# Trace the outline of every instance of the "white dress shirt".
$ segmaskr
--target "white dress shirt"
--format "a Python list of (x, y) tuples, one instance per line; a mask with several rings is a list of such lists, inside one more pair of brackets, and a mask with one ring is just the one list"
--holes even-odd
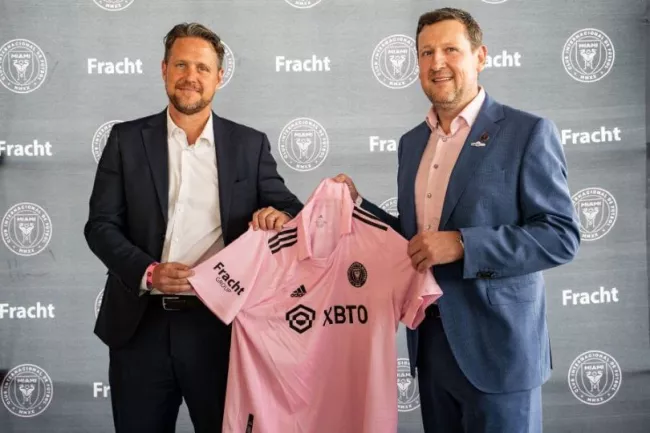
[[(212, 113), (195, 144), (189, 146), (186, 133), (173, 122), (167, 109), (169, 190), (168, 203), (168, 221), (162, 253), (161, 262), (179, 262), (192, 267), (210, 257), (224, 247), (220, 211), (217, 168)], [(146, 275), (144, 275), (142, 288), (146, 291)], [(151, 294), (162, 294), (154, 288)], [(184, 295), (193, 295), (193, 293), (180, 293)]]

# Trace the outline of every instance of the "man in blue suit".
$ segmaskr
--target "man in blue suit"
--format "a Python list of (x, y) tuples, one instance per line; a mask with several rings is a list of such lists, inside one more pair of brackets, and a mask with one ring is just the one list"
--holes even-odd
[(549, 121), (501, 104), (492, 99), (478, 83), (478, 74), (484, 67), (487, 52), (478, 23), (467, 12), (446, 7), (421, 16), (416, 30), (421, 86), (433, 105), (426, 120), (401, 137), (398, 153), (398, 219), (360, 197), (350, 177), (339, 175), (335, 179), (347, 183), (356, 202), (388, 223), (410, 240), (408, 251), (414, 267), (422, 271), (432, 270), (444, 293), (437, 304), (427, 309), (426, 319), (417, 331), (406, 331), (413, 376), (417, 368), (425, 433), (517, 433), (542, 431), (541, 385), (549, 378), (551, 366), (544, 283), (541, 271), (569, 262), (579, 249), (580, 235), (568, 188), (566, 162), (555, 126)]

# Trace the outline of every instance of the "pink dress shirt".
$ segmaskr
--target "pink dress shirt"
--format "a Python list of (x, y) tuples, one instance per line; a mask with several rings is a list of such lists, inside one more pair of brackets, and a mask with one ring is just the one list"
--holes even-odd
[(430, 136), (419, 165), (415, 183), (415, 198), (418, 232), (429, 231), (438, 231), (445, 196), (451, 173), (485, 98), (485, 93), (482, 87), (478, 94), (451, 123), (450, 130), (450, 135), (446, 135), (439, 124), (435, 110), (431, 108), (426, 118), (427, 123), (431, 130)]

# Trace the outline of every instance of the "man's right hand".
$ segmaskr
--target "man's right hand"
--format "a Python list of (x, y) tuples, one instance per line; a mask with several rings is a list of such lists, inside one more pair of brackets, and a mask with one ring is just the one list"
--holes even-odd
[(154, 268), (152, 279), (153, 287), (160, 292), (167, 294), (172, 294), (193, 291), (192, 287), (187, 278), (194, 275), (194, 271), (188, 266), (177, 262), (168, 262), (166, 263), (161, 263)]
[(356, 201), (359, 195), (359, 194), (354, 183), (351, 178), (344, 174), (340, 174), (333, 178), (334, 182), (345, 183), (348, 187), (351, 195), (352, 201)]

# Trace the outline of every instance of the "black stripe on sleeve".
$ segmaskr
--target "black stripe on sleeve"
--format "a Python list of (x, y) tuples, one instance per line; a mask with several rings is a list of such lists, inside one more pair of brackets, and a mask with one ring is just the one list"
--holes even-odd
[(296, 244), (297, 243), (297, 239), (287, 243), (282, 243), (278, 245), (278, 246), (271, 250), (272, 254), (274, 254), (285, 248), (290, 247)]
[(380, 218), (377, 217), (373, 214), (359, 207), (356, 207), (355, 205), (354, 211), (355, 211), (359, 213), (363, 216), (379, 221), (381, 221)]
[(356, 213), (353, 213), (353, 217), (367, 224), (387, 232), (388, 228), (386, 226), (382, 225), (370, 220), (363, 218), (365, 217), (360, 216)]
[(290, 229), (284, 230), (278, 233), (273, 236), (268, 240), (269, 244), (270, 244), (277, 240), (281, 235), (292, 234), (297, 233), (297, 228), (292, 228), (294, 229)]

